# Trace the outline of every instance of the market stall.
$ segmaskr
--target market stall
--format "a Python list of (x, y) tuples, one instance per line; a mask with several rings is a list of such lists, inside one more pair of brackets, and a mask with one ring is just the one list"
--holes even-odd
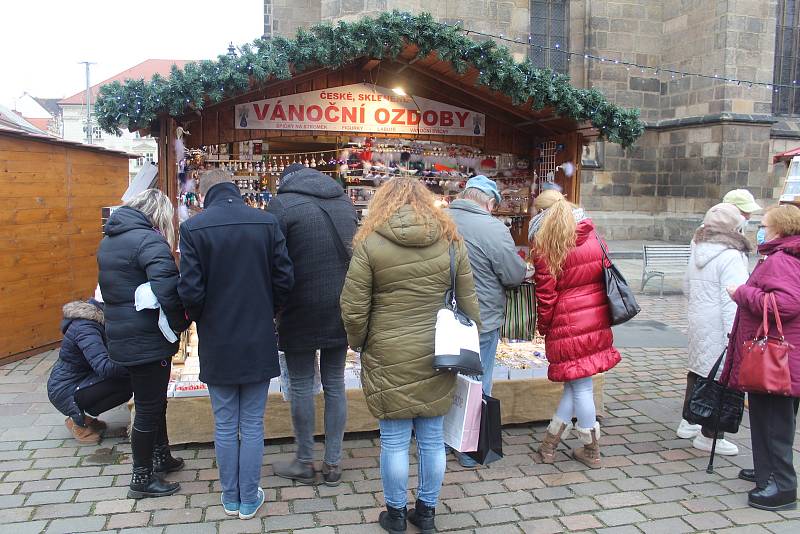
[[(636, 112), (611, 105), (598, 91), (573, 88), (566, 77), (516, 61), (492, 41), (474, 42), (458, 27), (438, 23), (429, 16), (394, 12), (352, 23), (319, 26), (300, 32), (295, 40), (258, 40), (235, 56), (220, 56), (218, 61), (189, 64), (168, 79), (109, 86), (102, 91), (96, 106), (102, 127), (111, 130), (124, 127), (159, 136), (159, 186), (175, 199), (181, 221), (199, 208), (194, 179), (205, 168), (222, 167), (230, 171), (248, 204), (264, 209), (279, 186), (282, 169), (295, 162), (318, 169), (343, 185), (359, 211), (367, 210), (372, 193), (385, 181), (397, 175), (417, 176), (435, 193), (442, 208), (460, 192), (470, 175), (485, 174), (498, 182), (503, 198), (496, 214), (506, 223), (522, 254), (527, 251), (527, 232), (533, 198), (543, 189), (557, 186), (574, 202), (580, 199), (581, 152), (584, 144), (601, 136), (628, 146), (643, 132)], [(524, 356), (522, 363), (499, 365), (494, 392), (502, 400), (504, 423), (549, 419), (562, 387), (546, 380), (541, 347), (508, 344), (508, 352)], [(177, 369), (168, 416), (171, 438), (176, 442), (211, 440), (211, 410), (201, 384), (191, 384), (194, 373), (191, 343), (186, 341), (187, 364)], [(378, 425), (366, 411), (357, 378), (357, 354), (351, 355), (348, 431), (373, 430)], [(292, 435), (288, 404), (282, 401), (279, 381), (274, 381), (265, 420), (269, 437)], [(598, 405), (602, 406), (602, 379), (596, 380)]]

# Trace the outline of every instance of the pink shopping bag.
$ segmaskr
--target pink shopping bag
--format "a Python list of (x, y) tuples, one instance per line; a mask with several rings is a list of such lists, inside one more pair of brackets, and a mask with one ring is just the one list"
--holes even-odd
[(482, 395), (482, 382), (477, 380), (458, 374), (452, 407), (444, 417), (444, 440), (447, 445), (460, 452), (472, 452), (477, 450), (480, 431)]

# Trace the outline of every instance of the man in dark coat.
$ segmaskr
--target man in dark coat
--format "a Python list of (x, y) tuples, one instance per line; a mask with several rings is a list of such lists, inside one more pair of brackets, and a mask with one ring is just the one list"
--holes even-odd
[(292, 267), (286, 248), (286, 242), (275, 217), (261, 210), (246, 206), (237, 187), (231, 182), (230, 175), (221, 170), (210, 170), (200, 177), (200, 193), (204, 200), (204, 211), (183, 223), (180, 228), (181, 278), (178, 289), (190, 319), (196, 321), (199, 339), (200, 379), (208, 385), (215, 421), (215, 446), (223, 493), (222, 498), (226, 513), (244, 518), (252, 517), (264, 501), (264, 493), (258, 486), (260, 480), (264, 438), (263, 419), (270, 378), (280, 375), (274, 319), (275, 312), (285, 304), (294, 283)]
[(59, 353), (59, 357), (52, 370), (47, 385), (48, 397), (55, 408), (68, 417), (64, 423), (80, 444), (96, 444), (100, 441), (102, 432), (106, 427), (105, 423), (87, 414), (96, 416), (128, 401), (132, 395), (131, 382), (127, 369), (109, 360), (105, 337), (103, 304), (93, 299), (86, 301), (74, 301), (64, 305), (61, 329), (64, 336)]
[(320, 369), (325, 398), (325, 451), (322, 471), (325, 484), (339, 485), (341, 473), (339, 466), (347, 411), (344, 383), (344, 369), (347, 350), (347, 340), (341, 317), (339, 301), (351, 254), (352, 241), (357, 225), (357, 216), (351, 201), (337, 182), (317, 170), (294, 164), (285, 169), (277, 196), (269, 204), (268, 211), (276, 216), (286, 237), (288, 250), (294, 267), (295, 285), (287, 304), (278, 317), (279, 345), (285, 353), (290, 385), (293, 423), (298, 445), (295, 460), (274, 464), (275, 475), (311, 484), (315, 479), (313, 460), (313, 435), (315, 427), (315, 410), (313, 390), (317, 351), (320, 351)]

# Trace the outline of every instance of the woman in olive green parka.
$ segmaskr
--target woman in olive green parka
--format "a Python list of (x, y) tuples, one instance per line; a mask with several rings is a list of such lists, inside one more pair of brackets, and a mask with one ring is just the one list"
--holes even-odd
[(444, 295), (450, 285), (450, 246), (454, 246), (457, 272), (456, 292), (459, 309), (474, 320), (479, 321), (479, 308), (466, 248), (449, 216), (434, 205), (434, 197), (417, 178), (395, 178), (380, 187), (370, 204), (369, 213), (355, 237), (353, 255), (341, 297), (342, 316), (350, 347), (361, 348), (362, 385), (370, 412), (381, 421), (381, 473), (387, 510), (381, 513), (380, 524), (386, 530), (405, 530), (406, 519), (408, 464), (408, 451), (413, 428), (418, 444), (420, 486), (417, 491), (417, 502), (408, 519), (425, 531), (430, 531), (446, 465), (443, 437), (443, 417), (451, 407), (456, 374), (433, 371), (435, 317), (444, 304)]

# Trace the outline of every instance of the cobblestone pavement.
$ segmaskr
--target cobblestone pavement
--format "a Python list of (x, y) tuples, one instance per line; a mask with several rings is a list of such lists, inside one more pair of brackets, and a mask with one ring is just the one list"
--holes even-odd
[[(605, 468), (590, 471), (566, 455), (578, 442), (570, 436), (553, 465), (535, 465), (531, 454), (543, 435), (544, 424), (510, 427), (504, 433), (505, 458), (487, 468), (466, 471), (450, 458), (437, 516), (439, 531), (552, 533), (563, 532), (637, 533), (728, 532), (733, 533), (800, 532), (800, 511), (774, 513), (752, 509), (746, 505), (746, 493), (753, 485), (735, 478), (739, 468), (752, 466), (747, 416), (739, 434), (731, 437), (741, 448), (739, 457), (717, 457), (715, 474), (706, 474), (707, 456), (674, 435), (684, 388), (684, 358), (683, 349), (625, 348), (623, 363), (607, 375), (606, 406), (601, 442)], [(254, 520), (242, 521), (225, 517), (219, 503), (219, 483), (211, 445), (177, 447), (177, 453), (188, 461), (185, 470), (168, 477), (182, 483), (181, 493), (167, 498), (137, 501), (126, 499), (130, 468), (130, 445), (124, 437), (107, 437), (99, 446), (77, 447), (63, 426), (63, 418), (48, 404), (44, 385), (55, 356), (54, 351), (0, 367), (0, 532), (11, 534), (93, 532), (188, 534), (255, 532), (354, 533), (381, 532), (374, 524), (383, 503), (379, 473), (379, 450), (376, 435), (352, 437), (345, 442), (344, 483), (338, 488), (298, 486), (272, 475), (271, 463), (292, 455), (293, 445), (287, 441), (267, 444), (262, 482), (269, 502)], [(685, 304), (682, 296), (642, 296), (643, 318), (664, 322), (681, 330)], [(119, 436), (126, 413), (119, 409), (108, 418)]]

